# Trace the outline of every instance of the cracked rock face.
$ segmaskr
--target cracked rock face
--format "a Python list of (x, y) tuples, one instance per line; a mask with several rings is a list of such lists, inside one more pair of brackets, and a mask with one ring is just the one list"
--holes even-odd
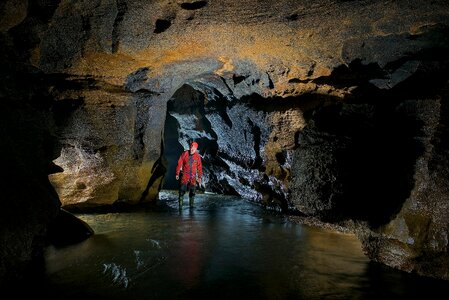
[[(52, 133), (61, 146), (47, 146), (35, 157), (52, 170), (35, 167), (32, 173), (49, 174), (63, 207), (84, 209), (121, 203), (135, 204), (155, 200), (162, 185), (170, 182), (170, 156), (179, 154), (191, 138), (199, 140), (205, 164), (206, 188), (216, 192), (235, 193), (258, 202), (316, 217), (332, 223), (353, 223), (369, 257), (394, 267), (447, 280), (448, 192), (447, 182), (448, 156), (447, 107), (449, 7), (448, 1), (312, 1), (179, 1), (157, 0), (84, 1), (58, 0), (42, 1), (8, 0), (1, 3), (0, 38), (3, 82), (11, 82), (11, 78), (32, 78), (43, 83), (38, 90), (28, 80), (22, 80), (23, 87), (9, 83), (1, 86), (2, 103), (19, 115), (24, 106), (37, 116), (52, 116), (54, 120), (44, 131)], [(42, 143), (34, 139), (18, 139), (18, 149), (39, 148)], [(48, 189), (48, 182), (28, 180), (35, 177), (25, 172), (17, 172), (38, 188)], [(4, 125), (7, 134), (22, 132), (21, 125)], [(43, 207), (57, 208), (58, 204), (42, 197)], [(42, 226), (48, 220), (35, 220), (36, 226)], [(30, 232), (29, 241), (41, 233)], [(29, 151), (19, 152), (30, 158)]]

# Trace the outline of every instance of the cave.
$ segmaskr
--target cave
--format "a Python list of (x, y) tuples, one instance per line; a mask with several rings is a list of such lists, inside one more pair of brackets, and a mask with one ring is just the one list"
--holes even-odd
[[(215, 133), (211, 130), (211, 126), (205, 115), (205, 97), (204, 92), (198, 91), (186, 84), (178, 89), (170, 99), (167, 104), (167, 111), (164, 129), (163, 160), (166, 170), (162, 187), (163, 189), (178, 190), (178, 183), (175, 179), (175, 172), (178, 159), (182, 152), (188, 150), (191, 142), (196, 141), (199, 145), (199, 152), (202, 158), (203, 168), (203, 177), (206, 183), (210, 181), (211, 175), (209, 170), (213, 160), (217, 153), (217, 146)], [(212, 192), (217, 192), (211, 188), (204, 188)]]
[[(177, 190), (174, 171), (179, 154), (194, 140), (198, 142), (204, 168), (204, 180), (199, 192), (237, 196), (272, 213), (279, 213), (298, 223), (346, 230), (357, 236), (369, 260), (407, 272), (448, 281), (449, 183), (449, 4), (445, 1), (315, 1), (173, 1), (45, 1), (5, 0), (0, 5), (0, 106), (0, 146), (4, 178), (1, 183), (4, 195), (0, 204), (0, 287), (28, 275), (30, 267), (41, 263), (42, 253), (52, 234), (68, 232), (77, 227), (58, 223), (67, 212), (117, 212), (158, 206), (160, 190)], [(72, 233), (77, 242), (93, 233), (86, 227), (82, 235)]]

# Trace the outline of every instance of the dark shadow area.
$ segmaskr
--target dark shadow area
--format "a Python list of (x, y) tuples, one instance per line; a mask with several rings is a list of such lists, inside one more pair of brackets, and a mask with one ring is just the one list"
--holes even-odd
[[(150, 189), (157, 180), (165, 175), (166, 171), (166, 168), (162, 162), (162, 161), (160, 157), (154, 164), (152, 168), (151, 173), (152, 174), (149, 180), (145, 190), (142, 194), (140, 201), (140, 203), (144, 203), (148, 194)], [(161, 190), (162, 186), (162, 180), (161, 182), (157, 188), (157, 190)], [(163, 145), (162, 147), (162, 152), (163, 150)]]
[(177, 189), (179, 185), (175, 178), (175, 172), (179, 156), (185, 150), (180, 144), (178, 140), (178, 124), (175, 118), (168, 113), (167, 113), (164, 132), (164, 143), (163, 160), (167, 171), (164, 178), (164, 182), (162, 186), (163, 189)]
[(171, 25), (171, 21), (169, 20), (161, 19), (157, 19), (155, 25), (154, 33), (158, 34), (163, 32), (167, 30)]
[(119, 32), (125, 15), (128, 11), (128, 6), (126, 0), (117, 0), (117, 11), (118, 11), (115, 19), (114, 22), (112, 34), (112, 44), (111, 49), (112, 53), (116, 53), (117, 52), (119, 48), (120, 42)]
[(0, 158), (2, 169), (0, 185), (2, 192), (0, 203), (0, 288), (6, 294), (5, 288), (13, 288), (17, 283), (19, 292), (27, 283), (39, 281), (44, 265), (42, 254), (43, 249), (46, 245), (46, 226), (55, 218), (60, 205), (58, 196), (48, 179), (48, 174), (59, 170), (52, 162), (60, 153), (62, 147), (54, 135), (54, 116), (51, 110), (54, 100), (48, 89), (54, 84), (51, 78), (24, 64), (17, 62), (21, 60), (0, 37), (0, 72)]
[(90, 237), (94, 232), (92, 228), (85, 222), (69, 212), (61, 208), (56, 218), (50, 223), (48, 230), (48, 236), (49, 242), (57, 247), (61, 247), (70, 245), (78, 243)]
[[(368, 220), (374, 227), (388, 222), (399, 210), (404, 202), (409, 196), (414, 184), (413, 176), (416, 159), (423, 153), (423, 147), (416, 139), (423, 125), (421, 121), (410, 116), (402, 105), (392, 102), (387, 102), (379, 105), (364, 105), (338, 104), (323, 108), (316, 111), (311, 126), (303, 131), (302, 135), (304, 141), (308, 141), (313, 136), (321, 138), (322, 149), (316, 151), (326, 152), (329, 158), (328, 172), (333, 175), (324, 176), (326, 182), (321, 191), (323, 198), (331, 198), (335, 208), (328, 212), (326, 218), (332, 220), (349, 217), (353, 219)], [(323, 154), (316, 154), (317, 158)]]
[(384, 78), (387, 74), (385, 70), (384, 70), (376, 63), (363, 64), (360, 59), (356, 59), (347, 65), (340, 65), (334, 69), (331, 75), (317, 78), (312, 82), (319, 84), (329, 84), (337, 88), (343, 88), (353, 86), (363, 86), (367, 84), (368, 80), (375, 78)]
[(200, 9), (207, 5), (207, 1), (195, 1), (193, 2), (185, 2), (180, 4), (181, 8), (187, 10), (195, 10)]
[(379, 263), (370, 261), (367, 265), (364, 276), (366, 277), (365, 287), (360, 289), (363, 291), (363, 295), (360, 299), (366, 300), (383, 299), (425, 299), (429, 298), (429, 290), (432, 294), (432, 298), (439, 299), (445, 299), (449, 288), (449, 282), (443, 280), (422, 276), (412, 273), (407, 273), (403, 271), (397, 270)]
[[(44, 2), (38, 1), (33, 1), (28, 3), (27, 16), (20, 24), (10, 29), (8, 33), (14, 38), (14, 49), (17, 54), (22, 55), (17, 59), (25, 61), (29, 58), (29, 53), (27, 50), (37, 47), (41, 41), (40, 37), (38, 36), (38, 32), (35, 28), (39, 26), (45, 26), (50, 20), (57, 8), (60, 2), (59, 0), (49, 0)], [(2, 47), (2, 51), (6, 50)]]
[[(300, 144), (296, 159), (300, 160), (309, 157), (321, 161), (300, 166), (301, 174), (309, 179), (302, 181), (302, 191), (311, 194), (315, 193), (318, 197), (302, 197), (327, 220), (334, 221), (349, 218), (367, 221), (374, 227), (387, 223), (397, 214), (414, 187), (415, 166), (418, 158), (423, 155), (425, 149), (426, 129), (433, 122), (439, 122), (439, 116), (423, 117), (422, 110), (423, 105), (439, 110), (439, 102), (434, 100), (439, 98), (448, 80), (449, 60), (448, 52), (443, 55), (441, 48), (424, 50), (410, 56), (409, 59), (419, 59), (419, 65), (416, 71), (407, 78), (389, 89), (381, 89), (370, 83), (370, 79), (381, 78), (385, 75), (376, 64), (363, 65), (360, 61), (354, 61), (347, 66), (341, 66), (335, 69), (330, 76), (317, 79), (315, 83), (330, 83), (335, 86), (357, 86), (345, 102), (320, 107), (313, 112), (311, 120), (298, 138)], [(312, 172), (317, 172), (321, 182), (312, 181)], [(402, 60), (396, 64), (391, 63), (390, 68), (397, 68), (406, 61)]]

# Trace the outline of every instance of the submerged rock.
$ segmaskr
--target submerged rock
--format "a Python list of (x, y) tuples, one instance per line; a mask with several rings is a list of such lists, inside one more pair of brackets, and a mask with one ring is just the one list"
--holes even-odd
[(94, 230), (84, 221), (78, 218), (74, 215), (67, 211), (63, 209), (61, 209), (56, 217), (49, 226), (48, 231), (48, 238), (50, 243), (58, 247), (65, 246), (77, 243), (83, 241), (89, 237), (94, 234)]

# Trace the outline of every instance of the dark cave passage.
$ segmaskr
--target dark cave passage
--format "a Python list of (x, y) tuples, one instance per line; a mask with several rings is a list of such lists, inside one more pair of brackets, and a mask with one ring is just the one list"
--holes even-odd
[[(189, 146), (192, 141), (196, 141), (199, 145), (198, 150), (202, 158), (203, 168), (203, 181), (208, 183), (210, 176), (209, 167), (210, 158), (215, 156), (217, 151), (216, 136), (212, 130), (209, 122), (205, 116), (204, 106), (205, 94), (186, 84), (179, 88), (168, 102), (164, 134), (163, 157), (163, 162), (167, 170), (162, 187), (162, 189), (178, 189), (178, 183), (175, 178), (175, 172), (178, 159), (182, 152), (188, 150)], [(198, 188), (203, 191), (204, 184)]]
[(177, 189), (178, 183), (175, 178), (175, 171), (179, 155), (185, 150), (180, 144), (178, 140), (178, 124), (175, 118), (173, 117), (167, 112), (164, 134), (164, 149), (163, 162), (168, 172), (165, 174), (164, 181), (162, 188), (165, 189)]

